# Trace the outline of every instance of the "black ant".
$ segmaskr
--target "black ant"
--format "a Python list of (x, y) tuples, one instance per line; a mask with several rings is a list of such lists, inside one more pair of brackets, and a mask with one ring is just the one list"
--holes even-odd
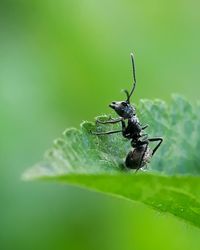
[[(130, 94), (126, 89), (124, 91), (127, 97), (126, 101), (114, 101), (108, 106), (114, 110), (120, 117), (116, 119), (112, 118), (106, 121), (102, 121), (98, 120), (95, 122), (102, 124), (113, 124), (121, 122), (122, 128), (121, 130), (110, 131), (106, 132), (92, 132), (92, 134), (100, 136), (101, 135), (108, 135), (121, 132), (123, 136), (131, 141), (131, 145), (133, 148), (126, 157), (125, 161), (125, 165), (127, 168), (134, 169), (137, 171), (143, 167), (149, 162), (151, 158), (155, 153), (161, 144), (163, 140), (161, 137), (148, 138), (148, 134), (144, 134), (141, 132), (149, 126), (147, 125), (142, 126), (139, 121), (136, 115), (136, 111), (135, 107), (130, 104), (130, 99), (135, 89), (136, 85), (136, 75), (135, 70), (134, 57), (131, 52), (131, 57), (133, 76), (133, 84)], [(149, 147), (149, 142), (158, 142), (158, 143), (152, 151)], [(127, 119), (127, 125), (126, 121)]]

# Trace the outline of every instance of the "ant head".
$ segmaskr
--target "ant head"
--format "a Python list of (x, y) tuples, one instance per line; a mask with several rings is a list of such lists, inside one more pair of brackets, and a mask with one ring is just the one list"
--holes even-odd
[(126, 101), (120, 101), (116, 102), (114, 101), (108, 106), (110, 107), (115, 110), (115, 111), (119, 116), (124, 118), (125, 119), (131, 118), (132, 116), (136, 114), (136, 110), (135, 109), (131, 104)]
[(130, 103), (130, 99), (135, 89), (136, 83), (136, 76), (135, 72), (134, 57), (132, 52), (131, 55), (132, 68), (133, 76), (133, 85), (130, 93), (126, 90), (124, 90), (125, 93), (127, 97), (126, 101), (113, 102), (108, 106), (115, 110), (118, 115), (126, 119), (131, 117), (132, 116), (136, 114), (136, 110), (135, 109)]

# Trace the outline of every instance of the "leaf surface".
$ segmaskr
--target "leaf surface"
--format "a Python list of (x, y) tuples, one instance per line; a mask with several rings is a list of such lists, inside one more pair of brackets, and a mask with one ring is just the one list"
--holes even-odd
[[(63, 183), (76, 185), (135, 201), (141, 202), (161, 212), (165, 212), (170, 213), (200, 228), (200, 156), (199, 152), (200, 140), (199, 132), (200, 126), (200, 118), (199, 104), (192, 105), (182, 97), (175, 95), (169, 105), (160, 100), (141, 100), (138, 106), (138, 115), (142, 124), (149, 124), (148, 132), (150, 137), (162, 136), (164, 141), (149, 164), (146, 172), (142, 172), (135, 174), (135, 171), (124, 169), (124, 159), (131, 148), (130, 141), (123, 138), (121, 134), (115, 134), (107, 136), (96, 136), (92, 135), (91, 131), (97, 131), (99, 132), (119, 129), (119, 125), (102, 125), (89, 122), (82, 122), (80, 130), (74, 128), (66, 130), (61, 137), (54, 142), (53, 148), (46, 152), (44, 159), (39, 163), (25, 172), (23, 176), (26, 180), (39, 179)], [(110, 118), (106, 115), (97, 118), (102, 120), (106, 120)]]

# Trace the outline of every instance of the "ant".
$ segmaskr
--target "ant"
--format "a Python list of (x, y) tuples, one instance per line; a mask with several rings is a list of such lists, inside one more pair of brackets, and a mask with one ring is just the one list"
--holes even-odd
[[(101, 135), (108, 135), (116, 133), (122, 133), (123, 136), (131, 141), (132, 150), (127, 154), (125, 161), (125, 166), (130, 169), (136, 169), (136, 172), (147, 164), (160, 146), (163, 141), (161, 137), (148, 138), (148, 134), (144, 134), (141, 132), (149, 126), (147, 125), (142, 126), (137, 116), (136, 115), (136, 111), (135, 107), (130, 104), (130, 99), (135, 89), (136, 85), (136, 76), (135, 69), (134, 56), (131, 52), (132, 71), (133, 75), (133, 84), (130, 93), (126, 90), (123, 90), (127, 97), (126, 101), (114, 101), (108, 106), (111, 108), (120, 116), (116, 119), (111, 118), (106, 121), (97, 120), (96, 122), (100, 124), (115, 124), (121, 122), (122, 129), (113, 131), (103, 132), (92, 132), (92, 134), (100, 136)], [(158, 142), (158, 143), (153, 150), (150, 149), (149, 144), (151, 142)], [(127, 125), (125, 121), (126, 121), (127, 119)]]

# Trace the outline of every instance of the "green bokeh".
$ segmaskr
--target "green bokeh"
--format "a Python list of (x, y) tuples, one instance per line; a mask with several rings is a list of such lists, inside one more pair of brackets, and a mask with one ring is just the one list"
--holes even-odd
[(199, 96), (200, 34), (200, 26), (199, 3), (195, 1), (163, 1), (115, 0), (105, 1), (85, 0), (79, 1), (57, 0), (37, 0), (33, 1), (17, 0), (0, 0), (0, 7), (0, 164), (0, 195), (1, 199), (0, 214), (0, 248), (5, 250), (16, 249), (128, 249), (199, 249), (200, 242), (198, 229), (185, 225), (171, 216), (158, 214), (144, 206), (112, 198), (71, 187), (38, 183), (23, 183), (19, 177), (25, 169), (41, 159), (43, 153), (66, 127), (77, 126), (83, 120), (92, 120), (94, 116), (110, 112), (108, 105), (112, 100), (124, 98), (121, 89), (131, 87), (131, 77), (130, 52), (134, 50), (136, 61), (138, 86), (132, 101), (136, 102), (141, 98), (160, 98), (170, 101), (170, 94), (176, 92), (183, 94), (192, 101), (197, 100)]

